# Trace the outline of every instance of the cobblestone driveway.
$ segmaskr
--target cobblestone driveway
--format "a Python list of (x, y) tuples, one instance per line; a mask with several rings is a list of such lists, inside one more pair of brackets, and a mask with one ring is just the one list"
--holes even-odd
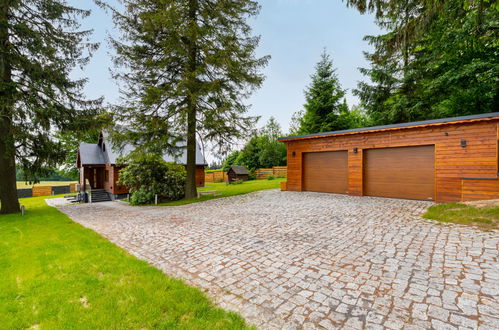
[(419, 217), (430, 204), (426, 202), (312, 193), (298, 193), (269, 190), (240, 196), (177, 207), (130, 207), (118, 202), (65, 206), (60, 209), (77, 222), (96, 231), (131, 253), (164, 271), (204, 290), (221, 306), (239, 312), (251, 323), (263, 328), (374, 328), (499, 329), (499, 232), (484, 232), (461, 226), (436, 224)]

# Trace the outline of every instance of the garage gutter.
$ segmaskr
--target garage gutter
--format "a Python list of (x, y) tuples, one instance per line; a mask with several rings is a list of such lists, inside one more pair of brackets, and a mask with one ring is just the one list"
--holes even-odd
[(415, 128), (450, 124), (471, 123), (471, 122), (484, 121), (499, 119), (499, 112), (492, 112), (494, 113), (489, 113), (474, 115), (455, 117), (430, 120), (396, 124), (369, 127), (353, 129), (319, 133), (303, 135), (283, 137), (279, 138), (278, 141), (284, 142), (297, 140), (317, 138), (333, 136), (375, 132), (389, 130), (393, 130)]

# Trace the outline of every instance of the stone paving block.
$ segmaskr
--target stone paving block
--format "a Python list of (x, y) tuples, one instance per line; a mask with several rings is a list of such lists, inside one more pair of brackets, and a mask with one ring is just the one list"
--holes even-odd
[(424, 304), (414, 304), (412, 308), (412, 317), (413, 317), (420, 320), (428, 320), (427, 309), (428, 311), (428, 305)]
[(364, 322), (358, 317), (351, 317), (346, 320), (344, 327), (347, 329), (362, 329), (364, 326)]
[(384, 324), (385, 327), (391, 329), (401, 329), (404, 327), (405, 323), (405, 322), (399, 319), (395, 318), (388, 318)]
[(499, 317), (493, 317), (485, 315), (481, 315), (480, 317), (479, 315), (479, 321), (480, 327), (483, 326), (488, 326), (496, 328), (494, 329), (499, 329)]
[(438, 320), (436, 319), (431, 321), (432, 327), (433, 329), (438, 330), (454, 330), (458, 328), (448, 323), (443, 322), (440, 320)]
[(464, 315), (454, 314), (456, 313), (451, 313), (450, 318), (450, 323), (451, 323), (456, 326), (461, 327), (465, 327), (469, 328), (474, 329), (478, 328), (478, 321), (470, 318)]

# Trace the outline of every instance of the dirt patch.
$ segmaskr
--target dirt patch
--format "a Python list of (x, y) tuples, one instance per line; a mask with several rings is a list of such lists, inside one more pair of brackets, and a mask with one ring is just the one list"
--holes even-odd
[(81, 302), (83, 307), (86, 308), (90, 307), (90, 303), (89, 305), (88, 301), (86, 297), (80, 297), (79, 301)]
[(464, 204), (475, 207), (480, 208), (495, 207), (499, 207), (499, 199), (494, 199), (490, 200), (484, 200), (474, 201), (464, 202)]

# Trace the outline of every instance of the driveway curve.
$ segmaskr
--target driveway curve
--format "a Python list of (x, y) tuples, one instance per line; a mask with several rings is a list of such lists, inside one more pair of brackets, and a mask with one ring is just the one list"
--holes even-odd
[(499, 233), (482, 231), (458, 225), (444, 225), (419, 217), (431, 203), (416, 201), (303, 192), (299, 193), (268, 190), (244, 195), (173, 207), (131, 207), (121, 202), (60, 206), (60, 210), (82, 225), (94, 230), (134, 255), (152, 264), (171, 276), (177, 277), (204, 290), (219, 306), (239, 312), (248, 322), (264, 329), (283, 328), (411, 329), (499, 329)]

